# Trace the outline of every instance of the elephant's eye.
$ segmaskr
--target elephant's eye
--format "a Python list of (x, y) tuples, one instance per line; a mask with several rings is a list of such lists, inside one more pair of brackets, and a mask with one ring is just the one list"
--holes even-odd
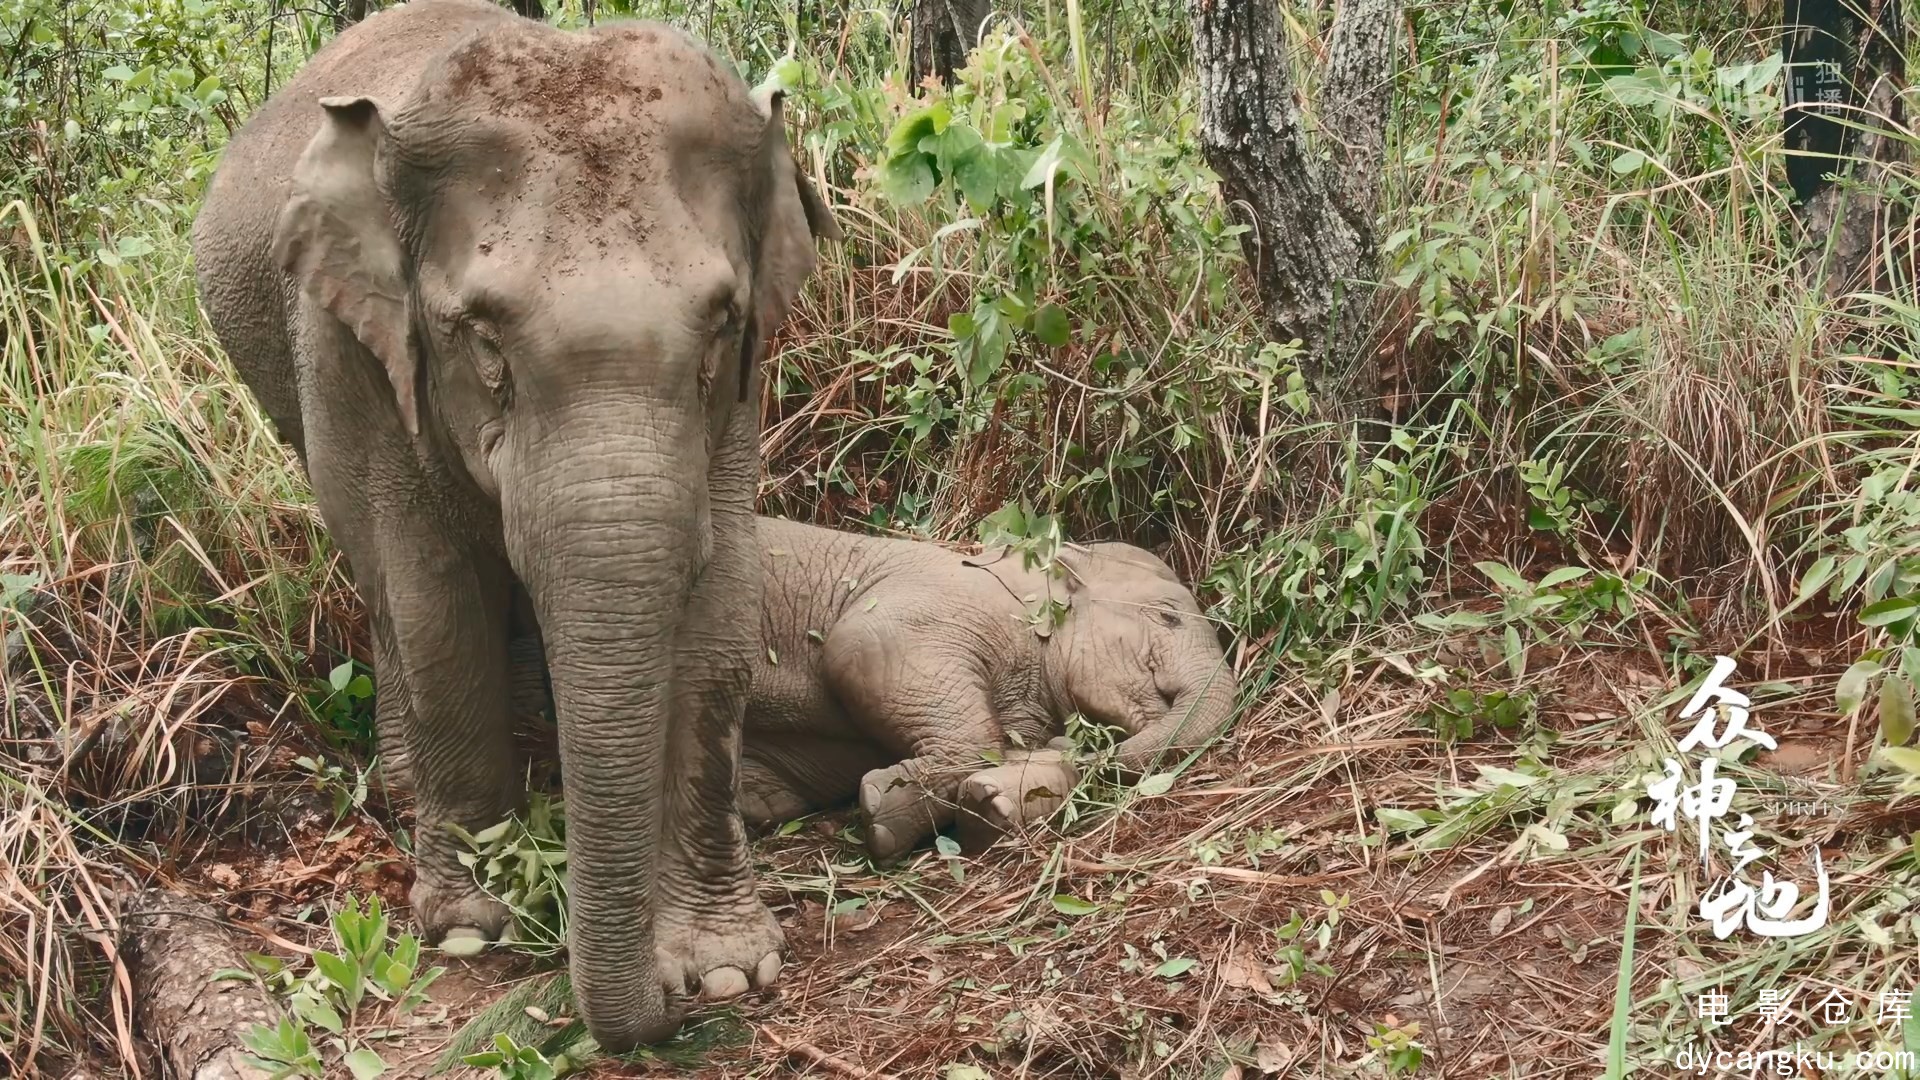
[(460, 330), (481, 380), (502, 407), (507, 405), (511, 397), (512, 381), (501, 346), (501, 336), (497, 326), (488, 319), (469, 313), (460, 319)]

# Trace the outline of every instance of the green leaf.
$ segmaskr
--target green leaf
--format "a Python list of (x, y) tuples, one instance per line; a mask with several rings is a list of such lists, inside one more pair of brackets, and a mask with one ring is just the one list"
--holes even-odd
[(1880, 749), (1879, 755), (1895, 767), (1913, 776), (1920, 777), (1920, 751), (1912, 748), (1887, 746)]
[(777, 835), (782, 837), (794, 835), (804, 827), (805, 823), (803, 819), (795, 819), (786, 822), (781, 825), (777, 831)]
[(951, 858), (959, 856), (961, 852), (961, 848), (958, 842), (951, 837), (942, 834), (935, 837), (935, 845), (937, 853), (942, 857)]
[(915, 152), (889, 159), (881, 166), (879, 179), (882, 192), (893, 202), (900, 205), (919, 205), (925, 203), (935, 189), (936, 181), (928, 155)]
[(336, 692), (345, 690), (353, 677), (354, 666), (353, 661), (350, 660), (336, 666), (329, 673), (329, 684)]
[(1859, 620), (1864, 626), (1875, 627), (1887, 626), (1913, 616), (1920, 608), (1920, 597), (1910, 596), (1887, 597), (1868, 605), (1860, 613)]
[(1418, 831), (1427, 828), (1432, 822), (1421, 813), (1394, 808), (1380, 807), (1375, 809), (1376, 820), (1392, 834), (1397, 834)]
[(1024, 190), (1038, 188), (1046, 184), (1065, 168), (1066, 147), (1064, 135), (1057, 135), (1033, 162), (1020, 181), (1020, 187)]
[(1836, 571), (1836, 562), (1832, 556), (1823, 556), (1815, 561), (1802, 576), (1794, 600), (1796, 604), (1804, 602), (1832, 579)]
[(369, 1048), (361, 1047), (344, 1056), (343, 1062), (351, 1072), (355, 1080), (374, 1080), (386, 1071), (387, 1065), (376, 1052)]
[(1178, 978), (1193, 969), (1197, 963), (1195, 959), (1187, 957), (1180, 957), (1167, 960), (1156, 967), (1152, 972), (1154, 976), (1170, 980)]
[(1093, 913), (1099, 909), (1099, 905), (1069, 894), (1057, 894), (1052, 897), (1052, 906), (1058, 913), (1077, 918)]
[(295, 996), (291, 1001), (291, 1009), (304, 1021), (322, 1028), (334, 1034), (343, 1034), (345, 1027), (344, 1022), (336, 1010), (328, 1002), (304, 993)]
[(1506, 591), (1521, 592), (1530, 591), (1531, 585), (1516, 572), (1502, 563), (1490, 561), (1478, 561), (1473, 564), (1476, 569), (1489, 579), (1498, 587)]
[(1136, 785), (1135, 790), (1138, 795), (1150, 797), (1165, 794), (1172, 786), (1176, 778), (1176, 774), (1169, 772), (1162, 772), (1146, 776)]
[(1590, 569), (1585, 567), (1571, 566), (1558, 569), (1545, 576), (1540, 582), (1538, 588), (1543, 589), (1550, 589), (1579, 579), (1591, 573)]
[(360, 971), (351, 959), (326, 951), (316, 951), (312, 958), (314, 965), (326, 979), (341, 991), (349, 1007), (358, 1003), (362, 979)]
[(1910, 686), (1904, 676), (1895, 674), (1883, 679), (1879, 701), (1879, 728), (1887, 744), (1896, 747), (1903, 746), (1912, 738), (1915, 727), (1915, 709)]
[(1053, 347), (1062, 347), (1069, 342), (1071, 335), (1071, 326), (1066, 312), (1060, 305), (1050, 302), (1041, 306), (1034, 314), (1032, 320), (1032, 332), (1043, 344)]
[(1835, 693), (1837, 710), (1844, 717), (1856, 710), (1864, 699), (1870, 680), (1881, 672), (1882, 668), (1878, 662), (1870, 660), (1860, 660), (1851, 665), (1839, 679)]
[(1648, 160), (1645, 154), (1636, 150), (1628, 150), (1621, 153), (1614, 158), (1610, 166), (1611, 170), (1616, 174), (1623, 175), (1638, 171), (1646, 165)]

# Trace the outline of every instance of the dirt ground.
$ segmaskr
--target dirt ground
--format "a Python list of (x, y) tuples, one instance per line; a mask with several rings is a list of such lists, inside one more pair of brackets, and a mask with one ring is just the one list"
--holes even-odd
[[(696, 1012), (676, 1045), (630, 1062), (597, 1062), (595, 1075), (938, 1077), (1377, 1076), (1403, 1043), (1419, 1044), (1421, 1076), (1594, 1076), (1604, 1064), (1638, 849), (1638, 930), (1630, 980), (1636, 1025), (1661, 1024), (1676, 980), (1699, 974), (1708, 936), (1683, 903), (1692, 890), (1679, 840), (1649, 825), (1635, 791), (1656, 761), (1648, 737), (1673, 723), (1673, 685), (1647, 649), (1607, 648), (1545, 658), (1524, 680), (1539, 705), (1536, 723), (1443, 745), (1419, 721), (1445, 688), (1414, 677), (1404, 656), (1357, 667), (1338, 692), (1273, 678), (1229, 740), (1195, 760), (1164, 793), (1134, 796), (1069, 831), (1018, 838), (975, 860), (926, 851), (884, 872), (870, 866), (848, 835), (849, 813), (829, 814), (757, 845), (762, 893), (784, 925), (792, 955), (775, 992)], [(377, 893), (403, 908), (407, 862), (390, 837), (405, 819), (359, 813), (340, 829), (312, 797), (277, 841), (256, 833), (193, 865), (179, 887), (222, 904), (245, 948), (293, 956), (317, 941), (309, 916), (345, 893)], [(1831, 685), (1840, 655), (1802, 649), (1748, 658), (1743, 669), (1790, 692), (1756, 714), (1782, 746), (1753, 765), (1778, 777), (1767, 800), (1837, 800), (1836, 769), (1850, 736), (1808, 688)], [(471, 1019), (514, 987), (553, 1008), (511, 1009), (524, 1030), (567, 1028), (565, 997), (539, 996), (552, 977), (538, 960), (498, 955), (470, 962), (450, 958), (429, 1003), (378, 1047), (399, 1075), (425, 1075)], [(1823, 817), (1779, 817), (1843, 861), (1849, 840), (1905, 836), (1920, 820), (1867, 805)], [(1435, 828), (1409, 839), (1382, 825), (1381, 807), (1440, 811)], [(1530, 768), (1548, 778), (1515, 790), (1484, 781)]]

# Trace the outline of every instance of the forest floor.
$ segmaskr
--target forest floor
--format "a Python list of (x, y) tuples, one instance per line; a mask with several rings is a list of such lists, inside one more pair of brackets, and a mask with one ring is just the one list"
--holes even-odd
[[(843, 834), (850, 813), (827, 814), (757, 843), (761, 889), (786, 931), (792, 956), (775, 992), (697, 1011), (675, 1045), (624, 1064), (600, 1061), (604, 1075), (994, 1077), (1059, 1076), (1594, 1076), (1603, 1072), (1616, 1018), (1650, 1076), (1668, 1072), (1662, 1056), (1694, 1034), (1716, 1046), (1790, 1045), (1819, 1026), (1713, 1030), (1697, 1017), (1696, 994), (1756, 969), (1782, 973), (1808, 944), (1750, 938), (1717, 944), (1691, 907), (1700, 887), (1688, 831), (1675, 838), (1648, 822), (1645, 783), (1687, 725), (1674, 722), (1685, 697), (1650, 642), (1536, 647), (1524, 679), (1504, 685), (1531, 698), (1530, 715), (1506, 731), (1484, 722), (1469, 741), (1437, 741), (1427, 720), (1450, 699), (1435, 669), (1508, 673), (1494, 646), (1407, 626), (1334, 689), (1285, 678), (1266, 679), (1236, 729), (1158, 794), (1135, 792), (1063, 834), (1027, 835), (971, 860), (927, 850), (893, 868), (875, 869)], [(1839, 778), (1864, 748), (1824, 695), (1851, 655), (1830, 644), (1746, 652), (1734, 684), (1756, 694), (1755, 722), (1780, 742), (1743, 768), (1770, 777), (1758, 804), (1741, 801), (1790, 852), (1819, 843), (1833, 872), (1836, 924), (1861, 900), (1883, 852), (1920, 826), (1920, 815), (1843, 797)], [(403, 910), (408, 860), (393, 838), (407, 822), (370, 804), (335, 822), (317, 795), (283, 802), (272, 840), (257, 827), (185, 865), (175, 886), (223, 907), (246, 948), (291, 957), (326, 942), (316, 917), (350, 895), (378, 894)], [(511, 1027), (525, 1044), (568, 1028), (567, 1001), (541, 966), (520, 956), (452, 960), (428, 1003), (371, 1041), (397, 1075), (425, 1075), (457, 1040), (464, 1051)], [(1810, 1001), (1843, 984), (1870, 1008), (1875, 959), (1846, 946), (1839, 959), (1778, 980)], [(283, 773), (301, 748), (278, 745), (258, 773)], [(1638, 899), (1634, 952), (1622, 955), (1629, 904)], [(1263, 666), (1244, 648), (1239, 663), (1249, 675)], [(1624, 962), (1629, 996), (1616, 1004)]]

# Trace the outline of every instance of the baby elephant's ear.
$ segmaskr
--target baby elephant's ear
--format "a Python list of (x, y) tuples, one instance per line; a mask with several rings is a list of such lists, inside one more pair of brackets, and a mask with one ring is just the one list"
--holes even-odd
[(1089, 551), (1098, 558), (1124, 564), (1138, 571), (1177, 585), (1181, 584), (1178, 577), (1166, 563), (1150, 551), (1125, 542), (1097, 542), (1088, 545)]
[(385, 368), (403, 424), (410, 434), (418, 434), (419, 422), (415, 390), (419, 366), (412, 345), (403, 252), (375, 177), (376, 156), (388, 134), (379, 105), (370, 98), (322, 98), (322, 121), (295, 168), (291, 194), (277, 221), (273, 243), (275, 261), (288, 272), (305, 296), (340, 321)]

